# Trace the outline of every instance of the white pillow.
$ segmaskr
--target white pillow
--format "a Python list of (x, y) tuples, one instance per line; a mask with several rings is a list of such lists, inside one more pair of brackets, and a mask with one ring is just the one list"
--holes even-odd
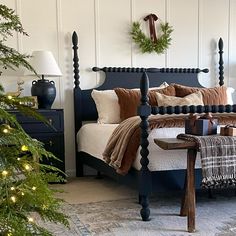
[(233, 100), (233, 96), (232, 96), (235, 90), (235, 89), (231, 87), (227, 87), (226, 93), (227, 95), (227, 104), (232, 105), (234, 104)]
[(158, 105), (159, 106), (172, 106), (195, 105), (204, 105), (203, 100), (202, 93), (199, 91), (188, 95), (184, 97), (166, 96), (168, 95), (161, 94), (157, 92), (156, 93), (156, 97)]
[[(116, 124), (120, 123), (120, 107), (118, 102), (118, 98), (114, 90), (97, 90), (93, 89), (91, 95), (96, 105), (97, 110), (98, 114), (98, 120), (97, 122), (101, 124)], [(163, 82), (159, 87), (151, 88), (150, 89), (150, 90), (155, 89), (161, 89), (169, 86), (166, 82)], [(134, 89), (139, 91), (139, 88)]]
[(118, 98), (114, 90), (107, 90), (101, 91), (93, 89), (92, 93), (91, 94), (92, 97), (95, 102), (98, 114), (98, 123), (103, 124), (107, 124), (120, 123), (120, 109), (118, 101)]

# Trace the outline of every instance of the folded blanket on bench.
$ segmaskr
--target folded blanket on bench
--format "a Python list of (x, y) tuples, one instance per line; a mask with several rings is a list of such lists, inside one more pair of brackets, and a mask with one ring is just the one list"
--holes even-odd
[(191, 141), (195, 141), (197, 143), (201, 158), (202, 172), (202, 188), (223, 188), (235, 186), (236, 182), (236, 137), (228, 136), (211, 135), (205, 136), (197, 136), (186, 134), (181, 134), (176, 137), (178, 138)]
[[(140, 116), (136, 116), (127, 119), (120, 123), (114, 131), (109, 140), (103, 153), (103, 160), (111, 166), (116, 169), (116, 172), (123, 175), (127, 174), (132, 165), (132, 164), (136, 157), (138, 148), (140, 144), (140, 136), (141, 130), (139, 126), (140, 124)], [(150, 116), (148, 120), (149, 124), (149, 131), (155, 128), (178, 127), (184, 127), (184, 122), (187, 115), (158, 115), (154, 116)], [(218, 119), (218, 123), (223, 125), (228, 124), (236, 124), (236, 114), (225, 114), (212, 115)]]

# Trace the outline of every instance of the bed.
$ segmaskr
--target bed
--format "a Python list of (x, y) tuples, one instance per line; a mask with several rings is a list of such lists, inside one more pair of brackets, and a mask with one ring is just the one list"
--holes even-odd
[[(165, 189), (168, 185), (168, 189), (178, 189), (183, 188), (185, 176), (186, 160), (183, 156), (186, 156), (186, 152), (161, 151), (156, 145), (151, 143), (154, 137), (174, 137), (179, 133), (184, 132), (183, 127), (175, 128), (175, 132), (171, 133), (171, 129), (165, 128), (154, 131), (149, 136), (147, 130), (147, 120), (150, 114), (174, 114), (194, 112), (236, 112), (236, 107), (231, 105), (221, 106), (197, 106), (155, 107), (150, 107), (147, 98), (149, 87), (158, 87), (166, 83), (170, 84), (175, 83), (193, 87), (202, 87), (198, 81), (198, 73), (208, 73), (208, 69), (190, 68), (138, 68), (102, 67), (104, 68), (93, 67), (93, 71), (97, 73), (105, 73), (106, 77), (104, 83), (95, 89), (98, 91), (111, 90), (118, 87), (129, 89), (138, 88), (140, 87), (142, 96), (141, 103), (138, 110), (138, 114), (141, 118), (141, 146), (138, 152), (139, 153), (141, 148), (141, 154), (136, 159), (126, 175), (120, 175), (109, 165), (102, 160), (102, 152), (110, 136), (118, 124), (104, 124), (90, 123), (83, 126), (83, 122), (97, 121), (98, 115), (96, 105), (92, 97), (93, 89), (81, 90), (80, 85), (78, 49), (78, 38), (75, 31), (72, 37), (73, 48), (74, 86), (74, 112), (75, 126), (76, 148), (76, 172), (77, 176), (83, 176), (83, 169), (84, 165), (88, 165), (99, 172), (109, 176), (118, 181), (138, 188), (140, 200), (142, 206), (141, 215), (143, 220), (148, 220), (150, 213), (148, 202), (148, 198), (151, 192), (159, 191)], [(224, 83), (223, 50), (223, 42), (220, 38), (219, 45), (219, 84), (221, 87)], [(158, 170), (155, 165), (155, 151), (158, 150), (160, 155), (166, 160), (164, 162), (162, 158), (158, 166), (161, 166)], [(197, 182), (200, 182), (201, 174), (201, 169), (196, 169)], [(173, 156), (174, 154), (176, 158), (168, 158)], [(200, 167), (199, 162), (196, 167)], [(146, 141), (149, 137), (149, 143)]]

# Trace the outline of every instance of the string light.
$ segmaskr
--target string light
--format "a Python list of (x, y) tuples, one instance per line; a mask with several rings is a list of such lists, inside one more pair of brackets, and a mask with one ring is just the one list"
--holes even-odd
[(36, 189), (35, 185), (34, 187), (33, 185), (32, 190), (35, 191)]
[(28, 221), (32, 223), (33, 221), (34, 223), (34, 220), (31, 216), (30, 218), (29, 216)]
[(20, 161), (20, 158), (18, 156), (17, 160)]
[(21, 194), (23, 197), (25, 195), (23, 191)]
[(6, 128), (4, 128), (3, 130), (3, 134), (4, 132), (5, 134), (9, 132), (10, 131)]
[(5, 169), (3, 172), (2, 170), (2, 174), (5, 178), (8, 174), (8, 173)]
[(30, 166), (31, 165), (27, 164), (24, 166), (26, 170), (30, 170)]
[(28, 151), (28, 147), (26, 145), (22, 145), (21, 150), (22, 151)]
[(10, 190), (14, 191), (15, 189), (15, 187), (11, 187)]
[(14, 196), (11, 197), (12, 202), (16, 203), (14, 202), (16, 202), (16, 197)]
[(7, 97), (10, 101), (13, 97), (11, 95), (8, 95)]

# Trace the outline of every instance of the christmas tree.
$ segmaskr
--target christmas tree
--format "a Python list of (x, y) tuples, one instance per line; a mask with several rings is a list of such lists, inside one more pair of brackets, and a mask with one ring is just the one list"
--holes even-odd
[[(49, 231), (35, 221), (34, 217), (40, 217), (44, 221), (50, 221), (68, 226), (67, 216), (59, 211), (61, 200), (56, 198), (53, 191), (48, 187), (48, 182), (61, 180), (55, 172), (60, 170), (53, 167), (42, 164), (44, 158), (56, 158), (54, 155), (48, 152), (43, 148), (43, 144), (27, 135), (19, 124), (14, 116), (10, 114), (6, 108), (13, 107), (27, 115), (33, 116), (39, 119), (44, 119), (32, 109), (21, 104), (25, 102), (25, 98), (14, 97), (6, 95), (2, 86), (0, 86), (0, 235), (14, 235), (18, 236), (27, 235), (52, 235)], [(22, 66), (32, 71), (35, 71), (27, 62), (27, 56), (10, 47), (6, 46), (7, 37), (13, 37), (14, 32), (27, 35), (22, 26), (18, 16), (15, 14), (14, 10), (10, 9), (4, 5), (0, 4), (0, 67), (3, 70), (7, 68), (14, 69)]]

